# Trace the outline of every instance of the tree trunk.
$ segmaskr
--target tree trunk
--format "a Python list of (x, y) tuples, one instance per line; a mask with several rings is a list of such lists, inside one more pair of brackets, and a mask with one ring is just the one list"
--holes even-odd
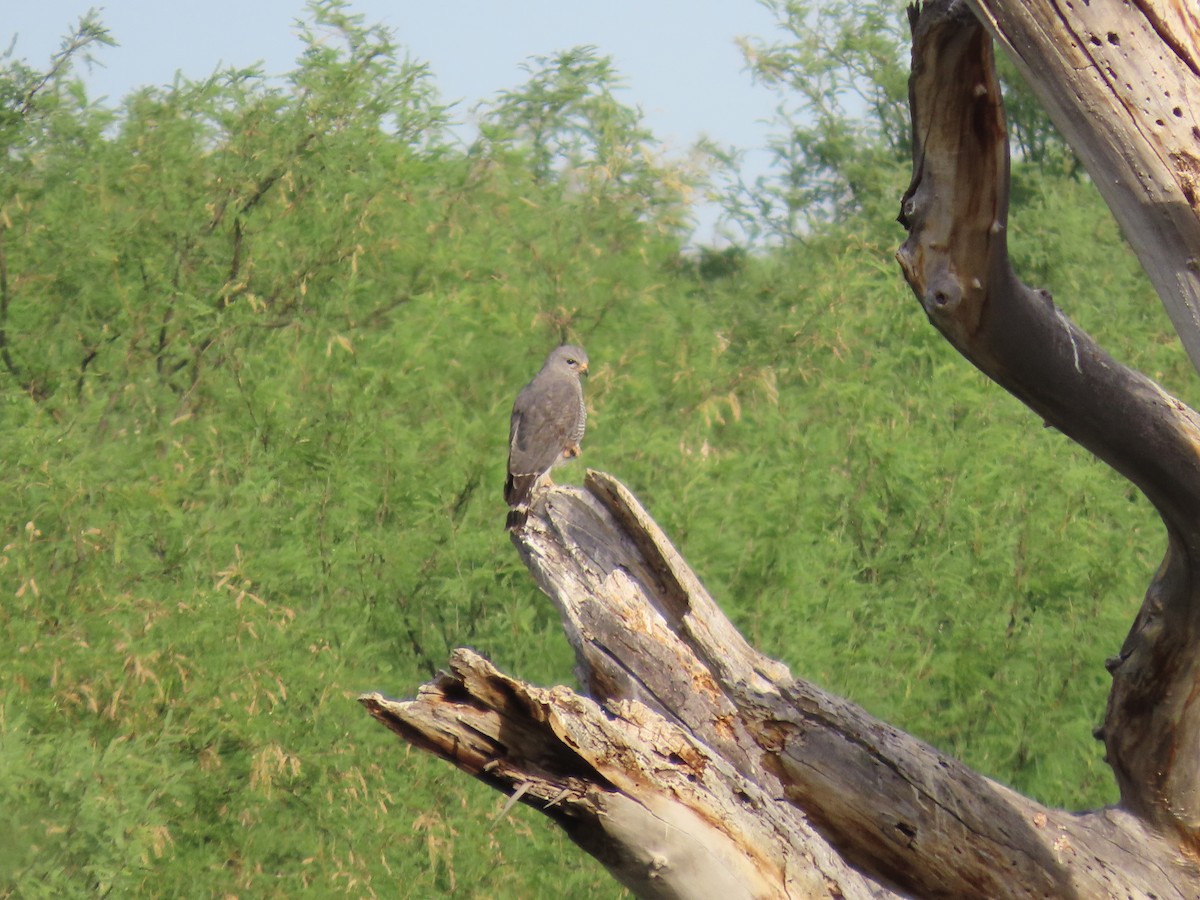
[(368, 693), (361, 701), (396, 733), (550, 816), (640, 897), (1059, 897), (1194, 896), (1200, 876), (1176, 846), (1121, 809), (1074, 815), (1042, 806), (970, 770), (944, 754), (808, 683), (793, 679), (784, 666), (755, 652), (732, 626), (654, 522), (625, 488), (607, 475), (591, 472), (584, 489), (556, 487), (514, 541), (534, 576), (558, 607), (578, 659), (583, 696), (563, 687), (537, 688), (505, 676), (472, 651), (456, 650), (448, 672), (406, 702)]
[[(1050, 423), (1107, 462), (1141, 489), (1163, 517), (1168, 537), (1167, 553), (1119, 655), (1107, 662), (1114, 679), (1104, 724), (1100, 730), (1121, 794), (1121, 805), (1155, 825), (1173, 831), (1192, 852), (1200, 851), (1200, 599), (1200, 422), (1192, 410), (1145, 377), (1115, 362), (1058, 310), (1047, 293), (1026, 288), (1013, 273), (1007, 254), (1008, 152), (1002, 104), (991, 58), (991, 41), (966, 8), (949, 3), (914, 19), (914, 68), (909, 87), (914, 126), (914, 177), (902, 203), (901, 220), (911, 233), (897, 255), (905, 275), (932, 322), (962, 354)], [(1090, 64), (1104, 69), (1103, 79), (1071, 68), (1084, 63), (1069, 48), (1126, 45), (1147, 54), (1145, 21), (1162, 19), (1146, 1), (1123, 17), (1115, 0), (1068, 5), (1081, 21), (1045, 16), (1064, 30), (1034, 32), (1035, 15), (1011, 0), (978, 0), (996, 14), (1026, 56), (1037, 50), (1037, 60), (1067, 60), (1061, 82), (1079, 92), (1092, 117), (1072, 116), (1068, 137), (1073, 147), (1082, 147), (1094, 181), (1122, 199), (1113, 208), (1126, 231), (1156, 244), (1155, 254), (1138, 254), (1154, 279), (1171, 282), (1178, 290), (1162, 296), (1167, 306), (1186, 301), (1200, 274), (1200, 207), (1186, 180), (1161, 174), (1163, 160), (1178, 162), (1187, 154), (1175, 142), (1186, 139), (1200, 156), (1200, 129), (1185, 137), (1164, 127), (1149, 129), (1140, 112), (1121, 114), (1133, 93), (1130, 82), (1162, 69), (1172, 71), (1171, 89), (1142, 88), (1149, 109), (1163, 93), (1184, 104), (1188, 91), (1200, 103), (1200, 70), (1179, 71), (1163, 57), (1125, 59), (1129, 72), (1122, 72), (1116, 59)], [(1166, 43), (1180, 60), (1187, 58), (1181, 33)], [(1060, 91), (1045, 89), (1062, 108), (1068, 105)], [(949, 82), (965, 86), (961, 91), (936, 91)], [(1159, 266), (1164, 252), (1173, 265)]]
[[(746, 644), (635, 497), (612, 477), (590, 471), (583, 489), (556, 487), (543, 494), (513, 541), (535, 579), (556, 604), (577, 657), (583, 695), (562, 687), (543, 689), (512, 679), (467, 649), (453, 653), (449, 670), (406, 702), (371, 693), (360, 698), (370, 713), (402, 737), (544, 813), (637, 894), (646, 897), (1200, 897), (1197, 836), (1200, 817), (1197, 620), (1193, 573), (1200, 572), (1200, 419), (1147, 379), (1115, 362), (1059, 312), (1046, 294), (1023, 287), (1010, 268), (1006, 247), (1008, 164), (1003, 113), (988, 34), (960, 0), (948, 0), (913, 13), (914, 176), (900, 216), (910, 233), (897, 258), (931, 321), (965, 356), (1051, 423), (1118, 469), (1146, 493), (1167, 522), (1168, 553), (1119, 657), (1109, 662), (1115, 679), (1102, 735), (1121, 790), (1121, 806), (1077, 815), (1043, 807), (791, 674)], [(1184, 212), (1171, 206), (1155, 220), (1185, 241)], [(1015, 2), (979, 2), (980, 8), (1019, 8)]]
[(1005, 49), (1082, 162), (1114, 214), (1159, 295), (1194, 366), (1200, 370), (1200, 177), (1200, 5), (1194, 0), (1082, 0), (1073, 3), (1044, 0), (966, 0), (990, 33)]

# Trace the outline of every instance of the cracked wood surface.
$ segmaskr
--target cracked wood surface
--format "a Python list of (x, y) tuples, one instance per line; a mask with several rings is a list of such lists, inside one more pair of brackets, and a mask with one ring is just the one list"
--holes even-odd
[(1114, 679), (1101, 737), (1120, 789), (1122, 806), (1161, 828), (1172, 830), (1195, 852), (1200, 845), (1200, 656), (1194, 650), (1200, 642), (1200, 584), (1200, 416), (1146, 377), (1116, 362), (1058, 309), (1047, 293), (1023, 286), (1011, 268), (1006, 241), (1009, 171), (1003, 106), (993, 64), (991, 39), (962, 2), (928, 4), (914, 23), (914, 64), (910, 90), (914, 135), (914, 175), (902, 203), (901, 220), (910, 233), (897, 255), (905, 276), (932, 322), (963, 355), (1057, 429), (1080, 443), (1139, 487), (1163, 517), (1169, 548), (1121, 651), (1107, 663)]
[(566, 688), (538, 688), (507, 677), (472, 650), (456, 650), (447, 673), (423, 689), (415, 701), (400, 702), (372, 693), (360, 698), (372, 715), (415, 745), (450, 760), (464, 770), (546, 814), (640, 897), (718, 897), (729, 900), (746, 897), (883, 898), (893, 896), (855, 873), (815, 835), (793, 808), (777, 804), (712, 750), (637, 700), (611, 702), (605, 707)]
[[(512, 537), (531, 573), (557, 606), (578, 659), (583, 696), (564, 687), (536, 688), (502, 674), (468, 650), (455, 651), (450, 670), (409, 702), (364, 694), (366, 708), (401, 736), (547, 814), (641, 897), (721, 897), (705, 888), (729, 875), (749, 891), (729, 896), (798, 897), (1063, 897), (1190, 896), (1164, 877), (1159, 865), (1193, 878), (1188, 862), (1135, 818), (1117, 809), (1077, 815), (1040, 806), (812, 684), (792, 678), (786, 667), (757, 653), (737, 632), (657, 525), (625, 487), (609, 475), (589, 471), (584, 488), (555, 487), (541, 497), (525, 530)], [(695, 823), (643, 847), (647, 827), (671, 808), (672, 821)], [(605, 828), (615, 815), (635, 818), (626, 831)], [(695, 868), (705, 859), (715, 872)]]
[[(1022, 286), (1009, 267), (1005, 239), (1008, 197), (1007, 144), (988, 38), (962, 1), (940, 0), (914, 14), (913, 126), (915, 175), (902, 210), (910, 235), (898, 256), (930, 319), (963, 354), (1045, 418), (1132, 479), (1162, 512), (1169, 536), (1168, 554), (1120, 655), (1109, 661), (1115, 682), (1103, 734), (1122, 794), (1122, 807), (1074, 814), (1041, 806), (801, 679), (748, 646), (635, 497), (613, 477), (590, 471), (584, 488), (554, 487), (539, 498), (526, 529), (511, 536), (524, 562), (558, 609), (577, 658), (582, 694), (564, 687), (538, 688), (508, 676), (469, 650), (454, 651), (449, 670), (406, 702), (371, 693), (360, 698), (372, 715), (407, 740), (547, 815), (637, 894), (648, 897), (1154, 897), (1166, 900), (1200, 895), (1195, 843), (1197, 730), (1191, 706), (1196, 679), (1193, 572), (1200, 571), (1198, 433), (1196, 415), (1144, 377), (1116, 364), (1041, 293)], [(1142, 192), (1157, 191), (1151, 240), (1181, 245), (1189, 227), (1160, 172), (1147, 170)], [(1191, 7), (1140, 0), (1135, 8), (1184, 47), (1196, 45)], [(1020, 2), (973, 0), (977, 8), (1000, 10), (990, 26), (1003, 31), (1002, 10), (1026, 9)], [(1182, 276), (1173, 303), (1189, 308), (1192, 287)], [(1121, 160), (1136, 139), (1125, 132), (1111, 139)], [(1034, 42), (1012, 32), (1010, 39), (1031, 61)]]
[(966, 0), (989, 32), (1005, 49), (1086, 168), (1137, 253), (1195, 367), (1200, 370), (1200, 4), (1190, 0)]

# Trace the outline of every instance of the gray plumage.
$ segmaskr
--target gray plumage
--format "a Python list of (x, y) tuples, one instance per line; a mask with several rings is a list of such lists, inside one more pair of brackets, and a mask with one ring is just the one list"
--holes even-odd
[(510, 508), (505, 524), (510, 530), (525, 525), (534, 488), (553, 466), (578, 455), (587, 422), (580, 376), (587, 373), (588, 359), (584, 349), (571, 345), (562, 345), (551, 351), (541, 369), (519, 393), (514, 403), (510, 424), (508, 465), (504, 493), (505, 500)]

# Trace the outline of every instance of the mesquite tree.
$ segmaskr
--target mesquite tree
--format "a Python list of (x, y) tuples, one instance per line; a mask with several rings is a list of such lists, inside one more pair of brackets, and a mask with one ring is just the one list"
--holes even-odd
[(1200, 894), (1200, 583), (1200, 417), (1145, 377), (1117, 363), (1060, 312), (1047, 293), (1021, 284), (1007, 257), (1008, 143), (991, 39), (1003, 41), (1108, 200), (1155, 284), (1193, 361), (1200, 362), (1200, 199), (1195, 191), (1200, 174), (1200, 25), (1187, 0), (1098, 0), (1054, 5), (1044, 0), (935, 0), (911, 11), (913, 176), (899, 218), (910, 234), (897, 255), (904, 275), (933, 324), (964, 356), (1040, 416), (1118, 470), (1148, 496), (1166, 524), (1167, 552), (1120, 652), (1107, 662), (1114, 681), (1103, 725), (1098, 730), (1120, 789), (1119, 806), (1077, 815), (1041, 806), (788, 672), (746, 644), (638, 501), (615, 478), (592, 471), (583, 488), (552, 488), (514, 543), (535, 578), (557, 605), (577, 656), (583, 692), (537, 688), (510, 677), (468, 650), (454, 652), (448, 671), (404, 703), (371, 693), (361, 699), (374, 716), (408, 740), (545, 813), (639, 895), (669, 897), (1193, 897)]

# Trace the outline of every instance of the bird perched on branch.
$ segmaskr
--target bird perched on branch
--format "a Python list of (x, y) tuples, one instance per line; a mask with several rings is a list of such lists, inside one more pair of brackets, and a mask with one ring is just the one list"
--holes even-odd
[(549, 472), (555, 465), (579, 455), (586, 422), (581, 376), (588, 373), (587, 353), (578, 346), (562, 345), (551, 351), (541, 369), (519, 393), (514, 403), (510, 425), (509, 452), (504, 498), (510, 508), (505, 525), (511, 530), (523, 527), (527, 519), (533, 490), (544, 479), (549, 484)]

